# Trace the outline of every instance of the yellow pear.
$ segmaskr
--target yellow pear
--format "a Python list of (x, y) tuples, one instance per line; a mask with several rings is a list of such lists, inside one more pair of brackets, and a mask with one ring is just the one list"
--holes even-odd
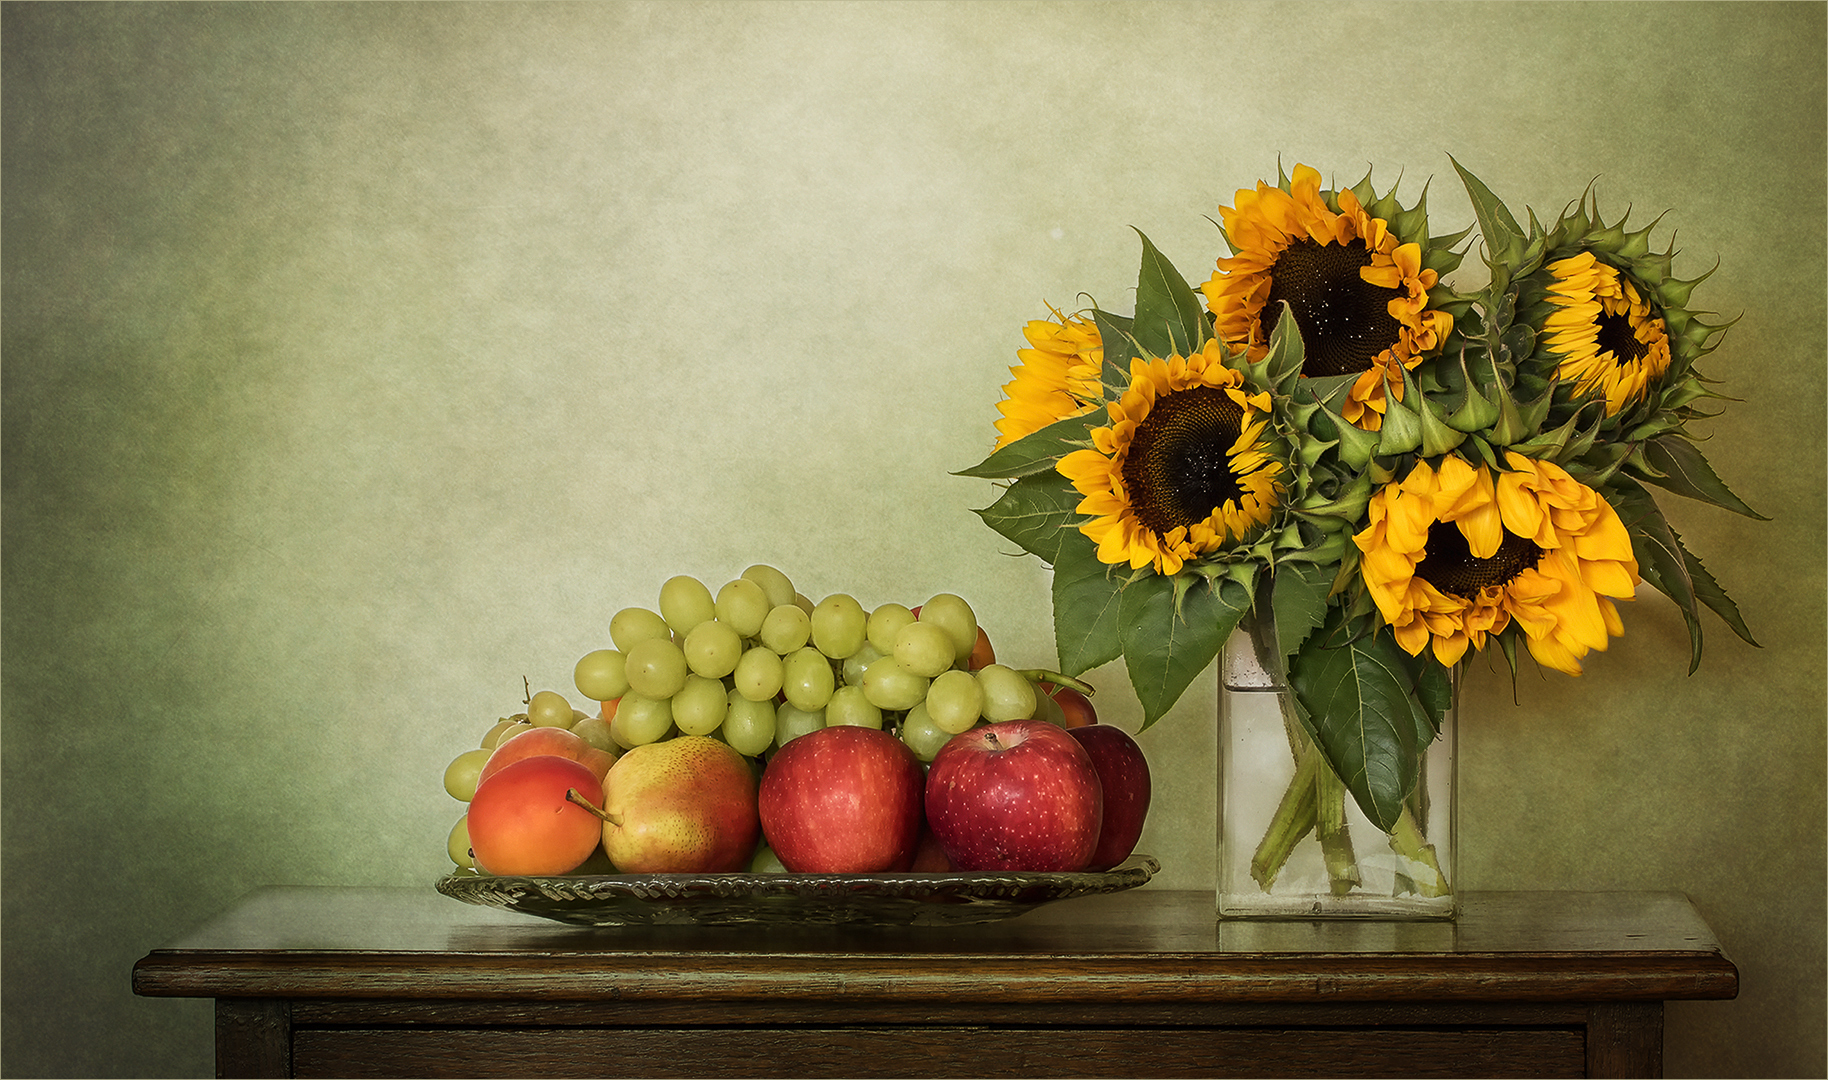
[(756, 775), (747, 760), (725, 743), (706, 736), (681, 735), (670, 740), (638, 746), (623, 754), (603, 777), (603, 848), (616, 867), (624, 873), (692, 873), (741, 871), (748, 866), (760, 835)]

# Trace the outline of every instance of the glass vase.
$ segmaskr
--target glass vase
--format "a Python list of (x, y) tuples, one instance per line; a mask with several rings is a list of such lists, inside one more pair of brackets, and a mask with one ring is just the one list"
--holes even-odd
[(1221, 654), (1218, 706), (1218, 917), (1223, 918), (1271, 918), (1454, 919), (1459, 908), (1454, 876), (1456, 671), (1454, 705), (1446, 711), (1438, 739), (1421, 750), (1417, 784), (1394, 828), (1388, 833), (1369, 820), (1310, 740), (1298, 718), (1291, 689), (1261, 660), (1253, 626), (1241, 623)]

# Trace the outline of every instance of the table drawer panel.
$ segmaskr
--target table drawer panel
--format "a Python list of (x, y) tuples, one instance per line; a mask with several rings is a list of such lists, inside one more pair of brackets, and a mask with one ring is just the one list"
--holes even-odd
[(942, 1061), (962, 1062), (962, 1071), (977, 1077), (1078, 1076), (1250, 1076), (1581, 1076), (1585, 1068), (1585, 1034), (1580, 1028), (1172, 1028), (1158, 1029), (931, 1027), (884, 1026), (766, 1030), (731, 1027), (654, 1029), (558, 1028), (405, 1028), (354, 1029), (296, 1028), (291, 1061), (296, 1076), (514, 1076), (589, 1077), (627, 1075), (658, 1077), (761, 1076), (854, 1077), (943, 1075)]

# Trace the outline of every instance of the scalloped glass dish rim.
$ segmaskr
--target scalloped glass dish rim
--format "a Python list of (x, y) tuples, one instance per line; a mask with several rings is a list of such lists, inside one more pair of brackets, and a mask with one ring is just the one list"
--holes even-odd
[(492, 876), (461, 869), (438, 880), (436, 891), (462, 902), (500, 908), (576, 925), (605, 926), (663, 923), (719, 923), (823, 921), (891, 925), (952, 924), (1009, 918), (1058, 900), (1129, 890), (1147, 883), (1160, 868), (1154, 856), (1132, 855), (1116, 868), (1101, 872), (947, 872), (851, 874), (733, 873)]

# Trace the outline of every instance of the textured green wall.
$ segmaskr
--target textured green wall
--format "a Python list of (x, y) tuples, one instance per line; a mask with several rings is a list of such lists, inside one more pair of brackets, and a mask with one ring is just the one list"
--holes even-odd
[[(1710, 460), (1768, 524), (1695, 505), (1674, 508), (1677, 527), (1739, 602), (1765, 647), (1749, 649), (1713, 623), (1703, 671), (1689, 678), (1681, 619), (1655, 595), (1627, 607), (1627, 636), (1569, 678), (1477, 674), (1462, 719), (1462, 886), (1679, 890), (1693, 896), (1743, 972), (1740, 998), (1670, 1008), (1670, 1075), (1821, 1075), (1824, 1070), (1824, 7), (1819, 4), (668, 5), (7, 5), (4, 14), (4, 1070), (11, 1075), (207, 1074), (212, 1053), (208, 1004), (131, 997), (130, 964), (252, 888), (271, 883), (430, 885), (458, 808), (439, 788), (443, 765), (532, 686), (567, 687), (573, 660), (605, 642), (608, 616), (682, 571), (718, 583), (758, 560), (782, 566), (810, 596), (849, 590), (869, 604), (963, 592), (1012, 660), (1051, 661), (1046, 572), (976, 522), (991, 486), (947, 475), (982, 452), (1023, 322), (1085, 294), (1125, 310), (1142, 228), (1196, 282), (1222, 250), (1206, 215), (1282, 163), (1428, 194), (1437, 233), (1471, 222), (1450, 152), (1513, 203), (1552, 216), (1593, 182), (1605, 209), (1679, 233), (1684, 277), (1721, 265), (1696, 300), (1740, 321), (1704, 367), (1737, 402), (1711, 426)], [(1213, 678), (1144, 737), (1161, 779), (1150, 836), (1168, 886), (1212, 883)], [(1109, 720), (1135, 728), (1137, 710), (1116, 668), (1095, 673)]]

